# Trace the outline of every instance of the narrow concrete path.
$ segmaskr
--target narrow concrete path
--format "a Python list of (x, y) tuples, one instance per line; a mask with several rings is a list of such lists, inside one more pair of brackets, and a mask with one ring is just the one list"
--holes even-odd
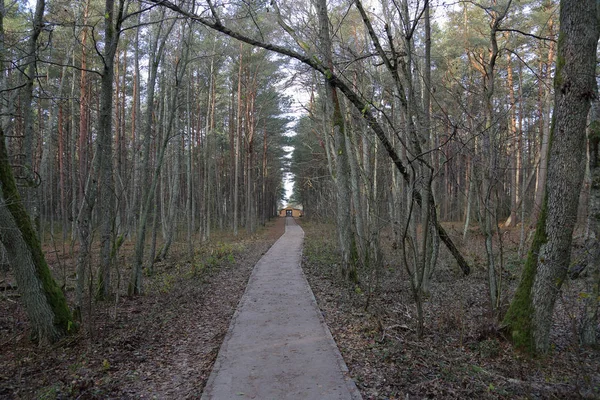
[(262, 400), (297, 399), (361, 399), (360, 393), (348, 375), (346, 366), (318, 309), (312, 292), (300, 267), (301, 255), (304, 232), (291, 217), (286, 217), (286, 232), (258, 262), (255, 267), (223, 343), (201, 399), (258, 399)]

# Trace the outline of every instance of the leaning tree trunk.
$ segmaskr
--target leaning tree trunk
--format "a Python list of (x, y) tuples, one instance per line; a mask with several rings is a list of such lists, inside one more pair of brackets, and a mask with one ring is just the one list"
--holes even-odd
[[(71, 313), (68, 307), (63, 293), (54, 280), (44, 257), (36, 231), (21, 199), (9, 161), (6, 137), (0, 123), (0, 242), (4, 248), (9, 262), (13, 269), (22, 297), (22, 302), (29, 319), (32, 329), (32, 337), (41, 343), (48, 342), (54, 342), (70, 331), (74, 329)], [(41, 30), (41, 23), (45, 2), (39, 1), (36, 8), (36, 25), (35, 30)], [(0, 36), (4, 39), (3, 19), (5, 11), (3, 0), (0, 3)], [(31, 84), (27, 86), (28, 94), (28, 107), (31, 101), (33, 78)], [(0, 56), (4, 56), (4, 45), (3, 40), (0, 44)], [(36, 40), (32, 39), (32, 43), (37, 42), (37, 35)], [(35, 72), (35, 67), (30, 72)], [(39, 35), (39, 31), (33, 34)], [(35, 58), (35, 54), (29, 55)]]
[(56, 341), (74, 328), (70, 311), (68, 307), (63, 293), (54, 280), (44, 257), (36, 232), (21, 200), (9, 162), (4, 133), (0, 127), (0, 241), (5, 248), (10, 264), (13, 268), (22, 297), (23, 304), (32, 327), (34, 339), (42, 343)]
[(598, 3), (594, 0), (561, 1), (557, 64), (554, 83), (555, 95), (555, 111), (551, 130), (547, 181), (543, 205), (534, 238), (519, 286), (504, 321), (507, 329), (516, 345), (537, 353), (546, 353), (549, 348), (549, 336), (555, 302), (568, 270), (573, 229), (576, 221), (579, 196), (585, 168), (586, 123), (591, 101), (594, 95), (596, 50), (599, 36), (598, 21)]

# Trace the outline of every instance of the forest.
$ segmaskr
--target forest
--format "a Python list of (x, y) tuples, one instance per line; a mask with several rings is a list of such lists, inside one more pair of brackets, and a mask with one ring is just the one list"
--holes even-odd
[[(0, 398), (199, 398), (253, 266), (286, 229), (278, 211), (288, 205), (303, 210), (297, 221), (306, 233), (301, 265), (354, 381), (365, 399), (428, 398), (600, 398), (600, 153), (600, 102), (597, 84), (597, 46), (600, 33), (600, 6), (594, 0), (305, 0), (0, 0), (0, 359)], [(164, 377), (167, 368), (177, 381)]]

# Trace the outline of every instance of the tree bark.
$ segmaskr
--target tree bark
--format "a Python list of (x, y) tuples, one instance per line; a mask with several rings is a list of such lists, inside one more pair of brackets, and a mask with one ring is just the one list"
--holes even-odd
[(591, 100), (594, 96), (596, 50), (599, 36), (598, 21), (598, 5), (596, 0), (568, 1), (562, 0), (560, 11), (560, 30), (558, 44), (556, 75), (554, 80), (555, 96), (554, 114), (550, 138), (548, 172), (544, 201), (534, 238), (518, 289), (504, 320), (506, 328), (516, 345), (537, 353), (545, 353), (550, 349), (549, 336), (555, 302), (568, 270), (573, 229), (577, 218), (577, 208), (586, 159), (585, 155), (586, 123)]
[(234, 234), (236, 237), (238, 234), (239, 218), (239, 196), (240, 154), (242, 127), (242, 119), (241, 112), (242, 102), (241, 98), (242, 88), (241, 90), (243, 51), (243, 44), (240, 42), (239, 68), (238, 73), (237, 101), (236, 124), (235, 144), (234, 163), (234, 181), (233, 194), (234, 220), (233, 224)]
[[(151, 186), (146, 185), (151, 178), (150, 171), (151, 142), (153, 123), (155, 104), (154, 105), (156, 83), (158, 67), (163, 54), (167, 39), (175, 23), (173, 20), (169, 26), (161, 40), (162, 28), (162, 21), (159, 25), (153, 39), (149, 56), (149, 71), (146, 98), (146, 108), (141, 166), (141, 178), (140, 182), (143, 186), (141, 191), (142, 195), (140, 202), (141, 207), (137, 230), (131, 279), (128, 288), (128, 295), (142, 294), (142, 270), (144, 254), (144, 249), (148, 220), (152, 206), (152, 201), (155, 193), (157, 181), (156, 174), (152, 177)], [(158, 161), (162, 163), (162, 158)]]
[(32, 337), (41, 343), (54, 342), (75, 329), (70, 311), (63, 293), (54, 280), (48, 267), (36, 232), (21, 200), (10, 165), (6, 145), (6, 139), (0, 126), (0, 241), (6, 250), (9, 262), (14, 269), (17, 284), (22, 294), (23, 304), (32, 328)]
[(113, 87), (115, 71), (115, 56), (117, 51), (124, 11), (125, 0), (118, 0), (116, 15), (115, 11), (115, 0), (105, 0), (105, 38), (104, 65), (101, 80), (101, 103), (98, 123), (99, 127), (97, 142), (97, 172), (102, 190), (99, 204), (100, 212), (100, 265), (98, 277), (98, 289), (96, 295), (98, 299), (105, 299), (110, 293), (110, 282), (111, 252), (114, 228), (115, 210), (114, 196), (115, 190), (112, 159), (113, 119)]
[(591, 117), (588, 131), (589, 145), (589, 166), (591, 178), (591, 183), (589, 199), (588, 216), (589, 231), (586, 240), (588, 277), (586, 277), (586, 285), (583, 310), (580, 329), (580, 339), (582, 344), (586, 346), (595, 346), (597, 342), (597, 337), (600, 296), (600, 175), (600, 156), (599, 152), (600, 136), (600, 103), (596, 89), (596, 97), (592, 105)]
[[(531, 219), (531, 223), (535, 225), (543, 206), (545, 188), (547, 179), (549, 151), (551, 130), (550, 116), (552, 116), (550, 87), (551, 77), (550, 69), (554, 61), (554, 42), (550, 41), (549, 50), (546, 63), (542, 63), (540, 55), (541, 67), (540, 73), (544, 82), (540, 82), (539, 114), (540, 118), (541, 142), (539, 156), (540, 154), (540, 162), (538, 168), (538, 176)], [(554, 37), (553, 18), (548, 19), (548, 37)]]
[(33, 30), (28, 42), (27, 54), (25, 58), (25, 73), (24, 75), (25, 85), (22, 102), (23, 106), (21, 111), (23, 115), (24, 135), (23, 141), (24, 163), (27, 173), (26, 177), (28, 188), (24, 191), (25, 201), (36, 230), (39, 231), (40, 227), (40, 216), (38, 192), (37, 187), (39, 184), (35, 170), (35, 156), (36, 140), (34, 126), (33, 103), (33, 89), (37, 76), (37, 60), (38, 56), (37, 51), (38, 40), (43, 28), (43, 17), (45, 9), (45, 0), (37, 0), (33, 20)]
[[(336, 87), (330, 81), (326, 80), (327, 105), (326, 112), (332, 124), (335, 149), (335, 161), (336, 207), (336, 227), (341, 255), (340, 266), (340, 273), (345, 278), (356, 280), (356, 272), (351, 263), (351, 250), (353, 243), (351, 228), (350, 203), (351, 194), (349, 187), (349, 169), (348, 154), (346, 148), (346, 135), (343, 117)], [(332, 74), (334, 71), (332, 47), (329, 29), (329, 21), (326, 0), (317, 0), (316, 4), (319, 21), (319, 38), (321, 51), (325, 66)]]

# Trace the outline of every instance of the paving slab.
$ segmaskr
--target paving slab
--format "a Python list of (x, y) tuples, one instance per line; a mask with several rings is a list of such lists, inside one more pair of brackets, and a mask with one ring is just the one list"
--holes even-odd
[(337, 399), (342, 400), (361, 399), (361, 395), (348, 374), (348, 370), (316, 304), (314, 296), (300, 267), (304, 232), (292, 217), (286, 217), (286, 232), (257, 263), (251, 275), (245, 293), (240, 301), (202, 396), (203, 400), (214, 399)]

